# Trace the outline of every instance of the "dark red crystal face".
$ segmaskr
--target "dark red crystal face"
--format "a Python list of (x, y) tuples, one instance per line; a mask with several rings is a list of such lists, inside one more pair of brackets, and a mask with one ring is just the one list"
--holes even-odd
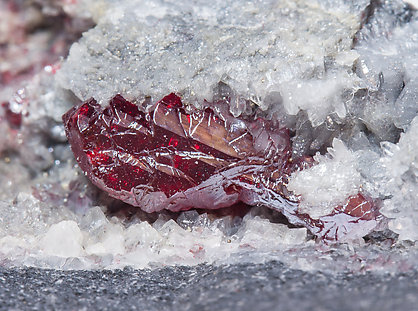
[(118, 95), (111, 99), (108, 106), (102, 107), (92, 99), (67, 112), (63, 117), (68, 138), (79, 165), (94, 184), (114, 197), (150, 212), (166, 209), (173, 211), (187, 210), (192, 208), (213, 209), (228, 207), (240, 202), (252, 205), (263, 204), (280, 211), (293, 223), (305, 225), (316, 235), (331, 239), (338, 239), (338, 230), (352, 222), (365, 222), (376, 219), (372, 202), (360, 195), (349, 199), (345, 205), (336, 207), (332, 215), (315, 220), (306, 215), (297, 214), (297, 198), (286, 189), (287, 181), (291, 173), (313, 165), (313, 159), (307, 156), (294, 162), (291, 157), (291, 143), (288, 130), (265, 120), (246, 121), (234, 118), (230, 115), (219, 115), (208, 109), (186, 113), (180, 97), (171, 93), (156, 104), (151, 112), (146, 113), (137, 106)]
[(380, 215), (375, 202), (371, 199), (360, 193), (359, 194), (349, 197), (343, 205), (337, 206), (331, 214), (315, 219), (310, 218), (309, 215), (303, 214), (298, 214), (298, 216), (315, 235), (329, 241), (344, 241), (348, 239), (360, 238), (368, 233), (377, 225), (377, 221)]
[[(254, 172), (265, 171), (259, 164), (265, 162), (265, 156), (282, 160), (288, 158), (290, 142), (286, 129), (278, 129), (275, 134), (281, 136), (280, 143), (273, 142), (263, 124), (253, 125), (252, 131), (257, 134), (255, 138), (244, 123), (236, 131), (227, 131), (224, 122), (209, 109), (187, 114), (182, 107), (181, 99), (173, 93), (161, 100), (151, 113), (144, 113), (136, 106), (119, 95), (115, 96), (105, 108), (100, 107), (93, 99), (70, 111), (63, 117), (66, 127), (68, 138), (81, 168), (95, 184), (117, 198), (150, 211), (160, 210), (168, 207), (172, 210), (181, 210), (195, 207), (216, 208), (229, 206), (239, 201), (238, 186), (231, 192), (232, 180), (241, 176), (246, 172), (252, 182)], [(261, 135), (265, 142), (260, 141), (258, 150), (254, 149), (252, 141), (256, 139), (261, 140)], [(238, 169), (244, 165), (244, 169)]]

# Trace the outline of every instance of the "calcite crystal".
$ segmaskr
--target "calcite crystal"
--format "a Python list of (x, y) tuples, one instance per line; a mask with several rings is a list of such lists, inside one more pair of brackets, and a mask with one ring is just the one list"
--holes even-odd
[[(312, 165), (314, 160), (308, 156), (297, 159), (292, 158), (291, 142), (288, 129), (260, 118), (250, 121), (234, 118), (226, 109), (221, 113), (209, 108), (198, 110), (184, 107), (180, 97), (172, 93), (144, 112), (138, 106), (126, 100), (120, 95), (113, 97), (107, 107), (102, 107), (93, 98), (73, 108), (63, 116), (69, 142), (81, 168), (94, 184), (114, 197), (149, 212), (162, 210), (179, 211), (195, 208), (206, 209), (217, 209), (231, 206), (239, 201), (250, 205), (263, 204), (280, 211), (293, 223), (307, 226), (314, 233), (327, 239), (344, 239), (353, 224), (367, 223), (366, 231), (356, 230), (364, 235), (376, 225), (376, 213), (373, 202), (360, 195), (350, 197), (343, 205), (332, 209), (323, 218), (315, 219), (297, 210), (299, 198), (286, 189), (290, 174)], [(219, 102), (211, 105), (220, 112), (225, 103)]]

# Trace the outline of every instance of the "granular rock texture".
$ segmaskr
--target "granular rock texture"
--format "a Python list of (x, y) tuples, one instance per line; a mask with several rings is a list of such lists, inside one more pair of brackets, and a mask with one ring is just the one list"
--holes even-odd
[(272, 310), (280, 306), (280, 310), (327, 311), (339, 310), (344, 311), (360, 310), (371, 311), (413, 310), (418, 302), (417, 292), (418, 288), (417, 271), (411, 273), (381, 274), (366, 273), (358, 275), (347, 273), (330, 274), (319, 272), (312, 273), (291, 269), (277, 262), (269, 262), (263, 265), (245, 264), (214, 266), (202, 265), (195, 267), (169, 267), (151, 270), (138, 270), (128, 269), (112, 271), (62, 271), (28, 268), (8, 270), (0, 270), (0, 302), (6, 309), (30, 309), (29, 305), (34, 309), (55, 310), (70, 310), (88, 308), (111, 310), (129, 309), (134, 310), (226, 310)]

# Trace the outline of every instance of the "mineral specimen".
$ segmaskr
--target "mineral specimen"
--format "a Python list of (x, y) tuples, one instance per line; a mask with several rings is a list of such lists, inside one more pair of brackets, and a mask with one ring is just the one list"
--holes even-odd
[[(298, 268), (338, 271), (362, 271), (367, 270), (404, 271), (417, 264), (418, 217), (417, 142), (418, 11), (411, 7), (412, 0), (271, 0), (253, 1), (231, 0), (38, 0), (34, 1), (0, 0), (0, 184), (0, 265), (27, 265), (54, 268), (121, 268), (127, 265), (142, 268), (177, 264), (262, 262), (274, 259)], [(264, 123), (272, 134), (281, 129), (291, 152), (276, 163), (268, 157), (266, 163), (256, 163), (257, 170), (238, 180), (221, 175), (232, 186), (223, 190), (233, 202), (241, 200), (252, 204), (236, 203), (232, 207), (213, 210), (199, 209), (211, 203), (199, 197), (191, 201), (193, 208), (187, 211), (146, 213), (140, 209), (160, 209), (165, 204), (145, 204), (137, 208), (107, 196), (74, 168), (75, 160), (67, 141), (61, 116), (72, 107), (93, 97), (98, 102), (94, 112), (100, 116), (116, 93), (132, 103), (147, 103), (138, 106), (152, 131), (178, 137), (177, 147), (165, 147), (169, 156), (150, 154), (144, 165), (155, 173), (143, 172), (144, 176), (159, 176), (167, 180), (166, 188), (148, 179), (149, 190), (140, 188), (142, 196), (154, 193), (167, 202), (178, 193), (185, 193), (235, 166), (238, 170), (248, 166), (243, 157), (228, 153), (227, 144), (210, 145), (209, 134), (218, 132), (198, 126), (193, 138), (187, 138), (162, 125), (170, 114), (154, 123), (152, 104), (172, 92), (176, 93), (188, 107), (175, 106), (183, 116), (206, 113), (225, 117), (218, 120), (219, 129), (251, 131), (250, 124)], [(136, 197), (126, 190), (104, 186), (104, 172), (112, 166), (99, 164), (102, 160), (119, 161), (119, 155), (136, 156), (122, 142), (137, 135), (136, 127), (127, 129), (136, 135), (114, 138), (123, 148), (116, 153), (99, 151), (90, 175), (119, 198), (122, 192), (135, 203)], [(348, 242), (328, 247), (313, 242), (307, 228), (318, 237)], [(280, 163), (286, 163), (288, 170), (279, 171), (283, 178), (264, 182)], [(168, 141), (145, 133), (146, 146), (156, 146), (156, 137), (168, 146)], [(200, 146), (201, 158), (194, 158), (197, 152), (190, 140)], [(298, 161), (308, 167), (298, 171), (292, 164)], [(260, 178), (261, 189), (250, 183), (252, 178)], [(90, 160), (80, 144), (81, 158)], [(106, 141), (106, 126), (99, 136)], [(263, 153), (253, 156), (265, 159)]]
[[(308, 156), (298, 159), (292, 159), (290, 135), (287, 128), (259, 118), (253, 121), (237, 119), (227, 112), (217, 113), (212, 109), (186, 111), (179, 96), (171, 93), (145, 112), (138, 106), (126, 100), (120, 94), (113, 97), (107, 107), (101, 107), (93, 98), (73, 108), (63, 116), (69, 142), (80, 166), (93, 183), (113, 196), (148, 212), (160, 211), (166, 209), (173, 211), (187, 210), (192, 208), (215, 209), (231, 206), (240, 201), (251, 205), (264, 204), (283, 213), (292, 223), (308, 226), (314, 233), (327, 239), (341, 240), (350, 230), (350, 224), (368, 222), (366, 233), (376, 225), (376, 215), (373, 203), (359, 194), (351, 197), (341, 206), (332, 209), (321, 218), (313, 219), (297, 210), (298, 198), (287, 189), (289, 175), (313, 164), (313, 159)], [(221, 111), (225, 103), (219, 102), (214, 107)]]
[(283, 182), (279, 178), (289, 166), (294, 166), (290, 161), (290, 138), (286, 129), (278, 127), (275, 129), (264, 121), (246, 122), (240, 120), (230, 121), (210, 109), (186, 113), (179, 97), (174, 94), (170, 94), (162, 99), (151, 112), (145, 113), (118, 94), (112, 99), (109, 106), (103, 109), (93, 99), (86, 102), (79, 107), (71, 109), (64, 117), (68, 137), (81, 168), (86, 172), (93, 182), (116, 197), (151, 212), (165, 208), (175, 211), (187, 209), (194, 207), (213, 209), (229, 206), (240, 200), (249, 201), (258, 201), (243, 189), (267, 189), (266, 187), (280, 191)]

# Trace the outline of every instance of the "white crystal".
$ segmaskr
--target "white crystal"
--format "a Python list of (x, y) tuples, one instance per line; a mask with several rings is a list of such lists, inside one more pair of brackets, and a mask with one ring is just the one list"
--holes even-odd
[(369, 90), (378, 93), (372, 93), (362, 113), (361, 117), (370, 130), (381, 139), (394, 141), (393, 130), (393, 125), (403, 129), (407, 128), (412, 119), (417, 115), (416, 94), (416, 78), (418, 74), (418, 20), (414, 16), (409, 23), (404, 24), (399, 22), (400, 17), (404, 12), (404, 4), (397, 1), (385, 1), (384, 5), (388, 10), (377, 10), (369, 26), (364, 28), (361, 33), (367, 39), (360, 42), (355, 48), (359, 55), (359, 61), (358, 74), (368, 86)]
[(382, 209), (382, 213), (389, 218), (393, 218), (389, 224), (390, 229), (399, 234), (399, 239), (404, 240), (410, 240), (414, 241), (418, 240), (418, 146), (418, 117), (415, 117), (406, 133), (401, 135), (399, 142), (396, 146), (387, 144), (385, 149), (390, 151), (388, 151), (382, 161), (387, 171), (387, 180), (391, 189), (392, 198), (385, 201)]
[(62, 221), (62, 222), (52, 225), (49, 229), (44, 237), (40, 241), (40, 247), (46, 254), (55, 256), (64, 257), (76, 257), (81, 256), (83, 252), (82, 243), (83, 237), (81, 232), (76, 222), (72, 221)]
[[(120, 1), (108, 3), (109, 9), (98, 21), (98, 25), (83, 35), (82, 39), (73, 45), (68, 58), (57, 76), (62, 87), (69, 89), (81, 99), (95, 98), (101, 102), (105, 102), (119, 92), (129, 99), (139, 99), (150, 95), (155, 101), (172, 92), (178, 92), (187, 103), (212, 99), (212, 89), (221, 81), (227, 83), (240, 98), (233, 102), (232, 112), (237, 115), (244, 111), (242, 99), (251, 100), (263, 109), (270, 108), (264, 100), (270, 92), (282, 92), (286, 109), (293, 115), (301, 109), (306, 109), (315, 124), (320, 123), (329, 112), (335, 111), (343, 117), (345, 112), (340, 96), (343, 90), (358, 87), (359, 80), (350, 70), (357, 56), (351, 50), (352, 38), (360, 26), (360, 12), (367, 4), (366, 0), (352, 6), (344, 1), (265, 1), (256, 3), (241, 1), (196, 1), (157, 1)], [(324, 72), (324, 57), (338, 58), (340, 67), (329, 73)], [(296, 92), (296, 85), (301, 85), (300, 91)]]
[[(301, 211), (316, 217), (328, 214), (336, 203), (361, 190), (375, 198), (384, 199), (382, 213), (390, 219), (389, 228), (399, 234), (399, 240), (418, 241), (417, 180), (418, 121), (417, 116), (417, 27), (416, 12), (410, 11), (410, 22), (401, 19), (405, 6), (402, 1), (382, 1), (367, 24), (360, 31), (353, 49), (353, 38), (361, 24), (361, 16), (370, 1), (322, 0), (244, 1), (80, 0), (55, 4), (50, 1), (40, 1), (48, 11), (61, 6), (70, 16), (91, 17), (98, 24), (75, 43), (56, 80), (53, 73), (60, 63), (50, 64), (10, 98), (10, 109), (25, 112), (21, 131), (11, 130), (1, 116), (0, 149), (4, 154), (0, 162), (0, 262), (9, 265), (29, 265), (52, 268), (75, 269), (120, 268), (126, 265), (141, 268), (179, 264), (258, 262), (275, 259), (302, 269), (358, 270), (371, 269), (396, 269), (396, 263), (416, 262), (417, 248), (383, 250), (390, 267), (381, 262), (382, 250), (352, 244), (318, 250), (308, 238), (305, 228), (290, 229), (286, 225), (270, 222), (257, 207), (243, 219), (228, 217), (217, 218), (194, 211), (181, 213), (176, 222), (163, 215), (153, 224), (135, 218), (131, 224), (125, 219), (107, 218), (104, 206), (94, 206), (95, 194), (89, 194), (88, 182), (79, 176), (69, 147), (55, 142), (65, 142), (60, 115), (80, 100), (92, 96), (103, 102), (117, 93), (139, 101), (148, 94), (156, 100), (171, 92), (177, 92), (190, 104), (217, 96), (231, 97), (231, 111), (236, 116), (251, 111), (253, 105), (276, 112), (282, 124), (298, 130), (301, 155), (306, 150), (322, 150), (337, 136), (328, 154), (316, 156), (317, 166), (292, 176), (289, 187), (302, 197)], [(20, 20), (11, 20), (6, 10), (0, 10), (0, 44), (16, 34), (10, 31)], [(35, 50), (29, 58), (14, 57), (8, 62), (0, 62), (1, 70), (25, 68), (40, 54)], [(360, 238), (377, 224), (368, 221), (361, 229), (351, 226), (346, 228), (352, 238)], [(44, 44), (50, 37), (36, 34), (33, 41)], [(11, 88), (0, 88), (0, 99), (10, 95)], [(399, 133), (395, 126), (405, 131), (398, 144), (394, 144)], [(365, 95), (355, 95), (360, 88)]]
[(418, 9), (418, 0), (405, 0), (403, 1), (409, 4), (415, 8), (416, 9)]
[(281, 244), (296, 245), (304, 243), (306, 240), (307, 232), (306, 228), (290, 229), (285, 225), (272, 223), (268, 220), (257, 217), (247, 217), (242, 230), (244, 230), (241, 242), (241, 245), (249, 245), (258, 249), (262, 245), (267, 249), (271, 248), (273, 249), (277, 248), (277, 244)]
[(328, 149), (328, 154), (324, 156), (317, 154), (314, 158), (318, 163), (310, 168), (292, 174), (290, 181), (287, 188), (301, 197), (301, 203), (298, 209), (302, 212), (307, 213), (312, 217), (317, 218), (328, 214), (334, 209), (336, 205), (343, 203), (350, 196), (359, 193), (361, 179), (357, 169), (354, 153), (347, 148), (342, 141), (334, 138), (333, 147)]

